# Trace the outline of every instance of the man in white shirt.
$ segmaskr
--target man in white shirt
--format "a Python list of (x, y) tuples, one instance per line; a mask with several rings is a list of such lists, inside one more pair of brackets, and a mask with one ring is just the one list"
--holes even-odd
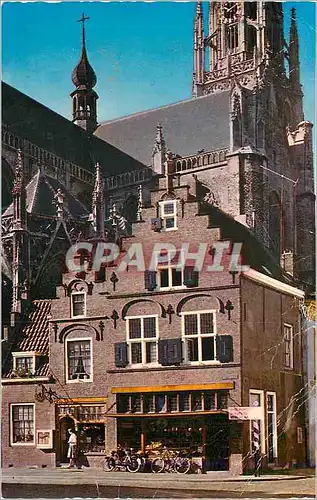
[(75, 466), (76, 453), (77, 443), (77, 437), (73, 430), (71, 429), (68, 430), (69, 434), (70, 434), (68, 442), (69, 447), (68, 448), (68, 452), (67, 456), (70, 460), (70, 463), (69, 468), (71, 468)]

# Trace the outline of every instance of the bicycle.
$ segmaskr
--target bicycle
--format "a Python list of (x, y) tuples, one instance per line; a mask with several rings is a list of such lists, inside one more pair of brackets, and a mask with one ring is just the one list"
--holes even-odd
[(128, 472), (135, 473), (139, 471), (141, 466), (141, 460), (138, 456), (133, 453), (132, 449), (121, 449), (112, 451), (109, 457), (106, 457), (103, 465), (103, 469), (107, 472), (118, 470), (127, 470)]
[(175, 472), (180, 474), (184, 474), (188, 473), (191, 467), (191, 463), (189, 459), (181, 456), (181, 452), (177, 451), (173, 452), (169, 450), (165, 447), (161, 456), (153, 460), (151, 466), (153, 474), (154, 473), (171, 472)]

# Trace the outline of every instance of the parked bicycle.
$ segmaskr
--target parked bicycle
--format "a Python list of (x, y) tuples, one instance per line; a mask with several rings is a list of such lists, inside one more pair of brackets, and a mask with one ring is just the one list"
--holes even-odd
[(180, 455), (182, 454), (178, 451), (173, 452), (164, 447), (161, 456), (156, 458), (152, 462), (152, 472), (156, 473), (169, 472), (175, 472), (180, 474), (184, 474), (188, 473), (191, 467), (191, 461), (187, 458)]
[(118, 470), (124, 470), (133, 473), (135, 473), (139, 471), (142, 464), (141, 459), (134, 453), (132, 449), (125, 449), (118, 446), (118, 449), (111, 452), (110, 456), (106, 457), (104, 463), (104, 470), (108, 472)]

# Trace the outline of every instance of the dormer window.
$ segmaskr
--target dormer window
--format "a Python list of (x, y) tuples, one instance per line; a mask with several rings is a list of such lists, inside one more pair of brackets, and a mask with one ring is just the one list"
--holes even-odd
[(162, 226), (163, 230), (167, 231), (176, 230), (177, 228), (177, 200), (167, 200), (169, 201), (160, 202), (160, 214), (162, 221)]
[(85, 317), (86, 315), (86, 296), (85, 292), (73, 292), (71, 296), (71, 316), (74, 317)]
[(12, 352), (13, 360), (13, 371), (16, 377), (21, 378), (30, 376), (35, 374), (36, 364), (36, 357), (35, 353), (23, 352)]

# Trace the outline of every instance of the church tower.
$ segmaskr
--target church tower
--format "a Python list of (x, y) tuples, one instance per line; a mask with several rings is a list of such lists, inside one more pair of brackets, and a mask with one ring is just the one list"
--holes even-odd
[(314, 193), (312, 147), (312, 124), (305, 120), (303, 110), (303, 95), (300, 78), (299, 41), (295, 9), (291, 9), (291, 20), (288, 41), (284, 37), (283, 2), (223, 2), (211, 1), (209, 5), (207, 37), (203, 35), (203, 11), (201, 2), (197, 3), (194, 25), (194, 37), (193, 53), (194, 67), (192, 88), (194, 98), (211, 94), (227, 93), (229, 101), (230, 117), (230, 154), (227, 158), (232, 164), (235, 160), (239, 164), (240, 204), (237, 220), (247, 225), (271, 252), (277, 262), (281, 262), (287, 272), (293, 273), (307, 283), (312, 283), (314, 278)]
[[(194, 58), (193, 97), (227, 89), (233, 77), (245, 86), (252, 88), (256, 85), (256, 78), (262, 77), (268, 64), (268, 60), (274, 61), (275, 70), (281, 74), (285, 72), (283, 63), (284, 55), (283, 10), (280, 2), (218, 2), (212, 1), (209, 6), (208, 27), (208, 35), (203, 39), (202, 14), (201, 2), (198, 2), (194, 28)], [(205, 57), (203, 53), (209, 51), (208, 68), (205, 67)]]
[(82, 22), (82, 47), (80, 60), (72, 73), (72, 81), (76, 88), (71, 94), (73, 102), (73, 123), (81, 127), (90, 133), (93, 133), (97, 127), (97, 104), (98, 94), (92, 89), (96, 85), (97, 79), (95, 73), (88, 60), (85, 38), (85, 21), (89, 19), (82, 14), (82, 18), (78, 22)]

